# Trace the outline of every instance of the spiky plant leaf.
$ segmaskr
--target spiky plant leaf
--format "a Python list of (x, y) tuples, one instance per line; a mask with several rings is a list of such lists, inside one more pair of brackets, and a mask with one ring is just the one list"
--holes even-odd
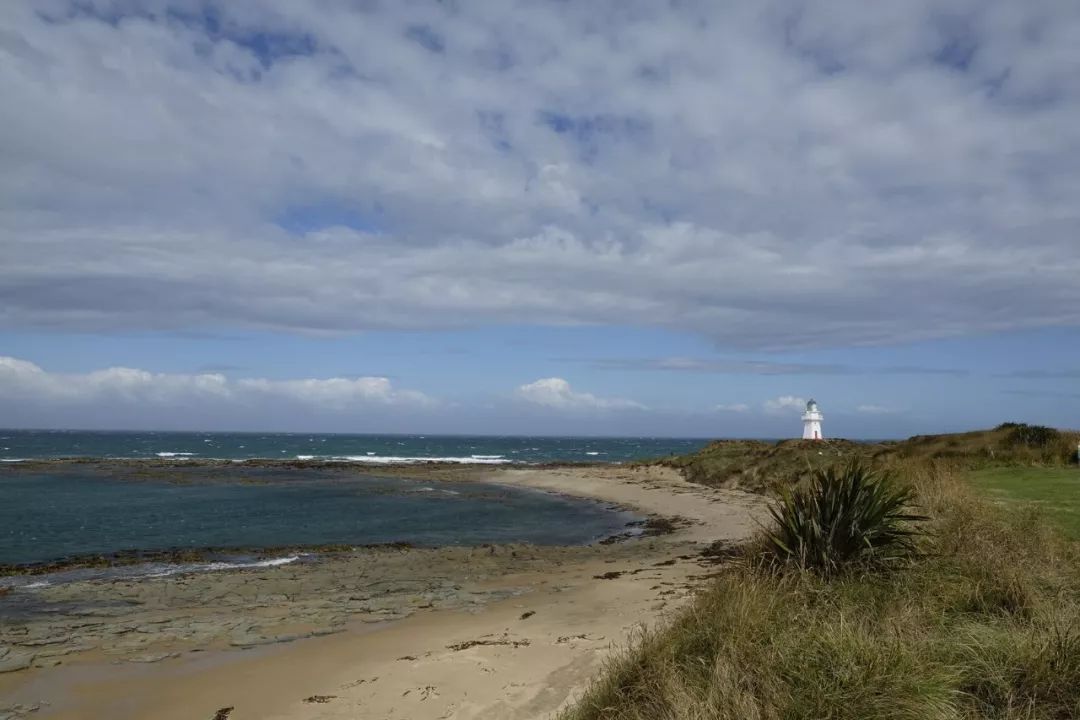
[(783, 492), (778, 502), (769, 509), (774, 526), (767, 532), (767, 544), (772, 557), (826, 574), (831, 574), (856, 561), (887, 563), (911, 554), (915, 549), (914, 537), (920, 532), (912, 525), (928, 518), (910, 511), (914, 497), (912, 488), (897, 483), (892, 476), (854, 461), (846, 466), (825, 468), (814, 473), (808, 485)]

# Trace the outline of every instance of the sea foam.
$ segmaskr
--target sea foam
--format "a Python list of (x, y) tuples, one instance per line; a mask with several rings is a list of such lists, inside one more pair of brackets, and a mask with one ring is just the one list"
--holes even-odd
[(433, 457), (394, 456), (365, 455), (367, 456), (342, 456), (330, 458), (336, 461), (352, 462), (374, 464), (414, 464), (431, 462), (438, 463), (481, 464), (504, 464), (514, 462), (501, 456), (479, 456), (475, 455), (467, 456)]
[(116, 579), (134, 580), (160, 578), (180, 574), (277, 567), (297, 562), (302, 555), (287, 556), (258, 560), (217, 561), (206, 563), (174, 564), (150, 563), (140, 565), (122, 566), (100, 569), (96, 568), (92, 569), (78, 568), (70, 570), (62, 570), (48, 574), (42, 579), (31, 580), (22, 576), (16, 576), (0, 579), (0, 587), (27, 590), (38, 590), (56, 585), (87, 580)]

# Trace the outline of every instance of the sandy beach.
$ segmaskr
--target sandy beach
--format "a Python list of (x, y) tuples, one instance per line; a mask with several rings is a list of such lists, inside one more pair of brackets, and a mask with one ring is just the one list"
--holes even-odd
[(0, 633), (0, 718), (85, 719), (328, 719), (545, 718), (583, 689), (611, 649), (625, 643), (637, 627), (655, 622), (680, 604), (711, 571), (711, 561), (701, 552), (715, 541), (735, 541), (752, 532), (764, 506), (760, 496), (687, 484), (675, 471), (651, 467), (594, 466), (538, 469), (462, 468), (433, 470), (415, 467), (384, 472), (521, 486), (615, 503), (655, 518), (675, 519), (675, 531), (584, 547), (488, 546), (469, 548), (372, 548), (305, 559), (281, 566), (139, 579), (67, 583), (35, 591), (53, 612), (3, 618)]

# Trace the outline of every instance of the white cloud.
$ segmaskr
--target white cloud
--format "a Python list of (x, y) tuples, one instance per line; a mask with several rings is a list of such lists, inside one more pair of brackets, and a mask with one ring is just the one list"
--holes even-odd
[(719, 411), (734, 412), (745, 412), (749, 411), (750, 407), (748, 404), (742, 403), (735, 403), (733, 404), (719, 404), (715, 406), (715, 410)]
[(1080, 325), (1080, 210), (1075, 201), (1080, 184), (1080, 4), (1047, 0), (958, 2), (946, 13), (929, 1), (889, 4), (837, 0), (792, 10), (787, 3), (673, 5), (649, 2), (472, 4), (211, 2), (195, 14), (161, 0), (80, 2), (11, 0), (0, 8), (0, 157), (0, 326), (80, 330), (222, 326), (305, 332), (512, 323), (634, 323), (700, 332), (729, 347), (773, 348), (889, 342), (1048, 325)]
[(517, 397), (530, 403), (549, 408), (571, 410), (580, 410), (584, 409), (601, 410), (644, 409), (643, 405), (633, 401), (619, 398), (601, 398), (589, 393), (573, 391), (569, 382), (561, 378), (553, 377), (540, 379), (519, 387), (516, 392)]
[(396, 404), (420, 406), (430, 405), (434, 401), (418, 391), (395, 389), (389, 379), (384, 377), (360, 377), (354, 378), (307, 379), (278, 381), (262, 379), (245, 379), (238, 381), (237, 386), (244, 391), (290, 398), (328, 408), (343, 408), (366, 404)]
[(41, 403), (145, 403), (161, 406), (195, 403), (241, 404), (269, 400), (287, 401), (318, 410), (338, 411), (390, 406), (422, 408), (434, 405), (435, 401), (418, 391), (396, 389), (386, 377), (273, 380), (255, 378), (231, 380), (217, 373), (195, 374), (152, 373), (145, 370), (117, 367), (78, 374), (51, 373), (32, 363), (12, 357), (0, 356), (0, 398)]
[(805, 410), (806, 400), (800, 397), (790, 395), (786, 395), (765, 401), (763, 406), (765, 411), (773, 413), (785, 413)]

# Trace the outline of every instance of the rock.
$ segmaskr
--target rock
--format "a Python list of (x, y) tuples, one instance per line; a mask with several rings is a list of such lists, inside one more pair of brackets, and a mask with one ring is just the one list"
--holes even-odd
[(54, 636), (45, 638), (28, 640), (22, 641), (18, 643), (19, 645), (33, 647), (37, 647), (49, 645), (54, 645), (66, 642), (70, 639), (64, 636)]
[(89, 644), (76, 644), (78, 645), (67, 646), (59, 648), (48, 648), (40, 651), (37, 656), (39, 657), (56, 657), (69, 655), (75, 653), (93, 649), (94, 646)]
[(31, 713), (35, 713), (43, 707), (43, 704), (25, 705), (16, 705), (0, 708), (0, 720), (18, 720), (25, 717)]
[(14, 672), (28, 668), (32, 663), (34, 658), (34, 654), (14, 650), (9, 652), (0, 659), (0, 673)]
[(167, 653), (149, 654), (130, 658), (129, 662), (144, 663), (153, 663), (168, 659), (175, 658), (180, 656), (180, 652), (165, 652)]

